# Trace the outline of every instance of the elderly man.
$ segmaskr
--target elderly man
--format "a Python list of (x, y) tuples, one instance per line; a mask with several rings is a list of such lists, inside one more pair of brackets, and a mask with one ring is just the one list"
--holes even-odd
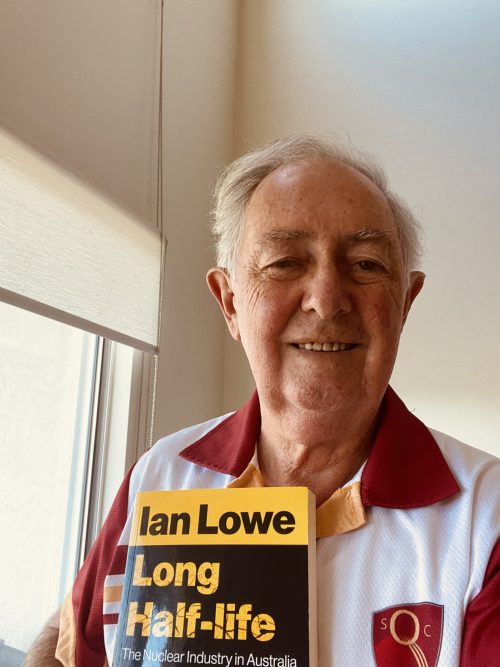
[[(198, 425), (163, 439), (138, 462), (123, 484), (108, 519), (61, 612), (56, 657), (65, 666), (98, 667), (111, 662), (129, 534), (128, 521), (136, 492), (146, 490), (261, 485), (310, 487), (317, 499), (319, 660), (321, 667), (346, 666), (494, 667), (500, 665), (500, 461), (427, 428), (409, 412), (388, 385), (404, 323), (425, 279), (417, 269), (418, 228), (411, 214), (388, 189), (380, 172), (343, 150), (314, 139), (298, 137), (279, 141), (238, 159), (219, 179), (215, 216), (219, 266), (210, 270), (206, 278), (233, 336), (245, 349), (258, 391), (239, 412)], [(48, 631), (46, 646), (54, 644), (56, 635)]]

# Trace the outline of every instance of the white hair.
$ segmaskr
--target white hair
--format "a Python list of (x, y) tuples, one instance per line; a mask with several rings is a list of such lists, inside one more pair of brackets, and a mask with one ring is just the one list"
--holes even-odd
[(231, 163), (221, 174), (216, 183), (212, 216), (212, 230), (215, 237), (217, 264), (233, 273), (236, 267), (238, 250), (244, 225), (246, 207), (257, 186), (272, 172), (285, 165), (296, 162), (319, 158), (348, 165), (362, 174), (375, 184), (385, 197), (393, 214), (397, 228), (404, 260), (408, 273), (417, 268), (418, 261), (422, 253), (422, 234), (420, 225), (407, 205), (388, 188), (385, 172), (372, 158), (362, 154), (349, 146), (311, 136), (298, 136), (280, 139), (248, 153)]

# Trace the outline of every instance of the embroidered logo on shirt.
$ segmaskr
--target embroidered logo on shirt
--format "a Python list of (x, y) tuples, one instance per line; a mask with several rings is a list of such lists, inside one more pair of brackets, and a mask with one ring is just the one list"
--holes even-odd
[(400, 667), (404, 665), (410, 667), (436, 667), (441, 647), (444, 607), (433, 603), (416, 603), (414, 604), (398, 605), (378, 611), (373, 614), (373, 642), (375, 658), (377, 667)]

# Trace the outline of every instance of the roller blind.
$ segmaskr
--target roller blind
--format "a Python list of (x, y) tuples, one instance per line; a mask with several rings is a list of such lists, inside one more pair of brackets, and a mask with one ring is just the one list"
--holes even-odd
[(161, 281), (162, 243), (159, 232), (137, 220), (130, 214), (5, 131), (0, 129), (0, 299), (67, 323), (147, 351), (157, 350), (159, 308)]

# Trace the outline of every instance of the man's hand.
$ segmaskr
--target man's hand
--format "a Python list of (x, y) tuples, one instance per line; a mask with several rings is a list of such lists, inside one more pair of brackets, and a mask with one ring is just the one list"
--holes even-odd
[(50, 617), (50, 618), (39, 635), (30, 648), (27, 655), (24, 663), (24, 667), (61, 667), (61, 663), (55, 658), (55, 654), (59, 631), (59, 627), (60, 609)]

